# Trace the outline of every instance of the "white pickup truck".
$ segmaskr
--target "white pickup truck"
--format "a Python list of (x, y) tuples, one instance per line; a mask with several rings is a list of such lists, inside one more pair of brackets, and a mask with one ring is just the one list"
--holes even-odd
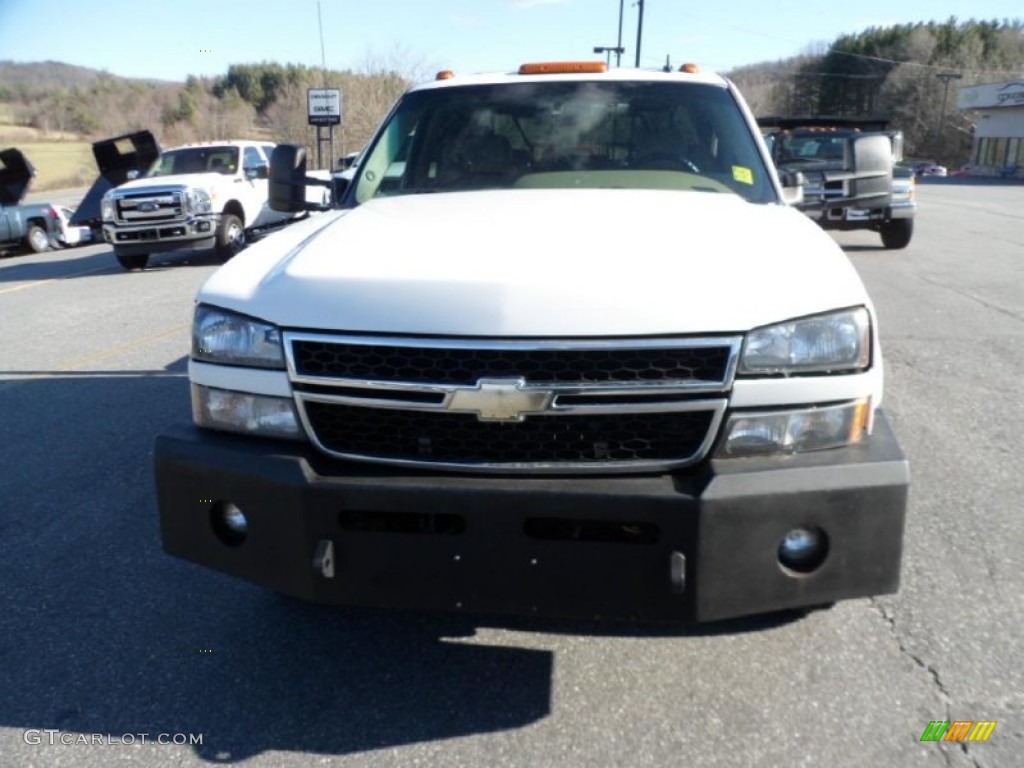
[(129, 270), (145, 268), (151, 254), (175, 250), (215, 248), (219, 257), (226, 261), (245, 247), (247, 234), (264, 227), (282, 223), (292, 218), (294, 214), (272, 210), (268, 204), (268, 169), (273, 143), (249, 141), (222, 141), (188, 145), (164, 151), (145, 177), (126, 182), (106, 193), (101, 202), (103, 239), (112, 246), (120, 265)]
[[(479, 612), (706, 621), (890, 592), (898, 589), (909, 467), (881, 408), (883, 381), (877, 314), (854, 268), (834, 240), (793, 206), (800, 189), (782, 187), (749, 109), (729, 80), (692, 71), (645, 72), (577, 62), (531, 64), (504, 75), (439, 78), (405, 93), (366, 149), (336, 208), (256, 244), (213, 275), (197, 294), (189, 369), (194, 423), (166, 430), (156, 441), (155, 468), (163, 544), (168, 553), (316, 602)], [(271, 204), (288, 212), (304, 209), (305, 152), (283, 144), (272, 156)]]

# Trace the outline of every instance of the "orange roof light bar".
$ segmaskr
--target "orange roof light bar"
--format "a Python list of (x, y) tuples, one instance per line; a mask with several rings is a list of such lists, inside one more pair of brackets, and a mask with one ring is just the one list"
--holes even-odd
[(518, 72), (521, 75), (554, 74), (581, 73), (603, 73), (607, 71), (607, 63), (598, 61), (568, 61), (564, 62), (544, 62), (526, 63), (521, 65)]
[(454, 71), (446, 69), (437, 72), (435, 79), (438, 80), (445, 80), (450, 79), (454, 77)]
[(680, 66), (679, 72), (688, 73), (698, 73), (699, 71), (698, 65), (694, 63), (686, 63)]

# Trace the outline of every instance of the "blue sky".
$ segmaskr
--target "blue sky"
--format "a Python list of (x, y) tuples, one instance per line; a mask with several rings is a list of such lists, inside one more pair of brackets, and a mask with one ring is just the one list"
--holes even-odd
[[(271, 60), (319, 67), (321, 58), (317, 0), (133, 0), (0, 0), (0, 60), (29, 61), (55, 60), (109, 71), (113, 74), (181, 81), (188, 75), (224, 75), (229, 64)], [(371, 59), (429, 73), (444, 67), (461, 72), (506, 71), (527, 60), (594, 59), (593, 47), (616, 45), (620, 0), (320, 0), (327, 65), (332, 68), (364, 69)], [(741, 65), (786, 58), (868, 27), (929, 20), (1024, 18), (1022, 0), (851, 0), (845, 3), (780, 0), (645, 0), (641, 66), (661, 66), (667, 53), (675, 64), (690, 60), (709, 70), (725, 71)], [(638, 9), (634, 0), (624, 0), (623, 65), (635, 62)]]

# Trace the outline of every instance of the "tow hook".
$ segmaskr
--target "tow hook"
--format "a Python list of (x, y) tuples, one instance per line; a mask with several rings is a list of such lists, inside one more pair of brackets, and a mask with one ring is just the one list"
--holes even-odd
[(327, 579), (332, 579), (335, 575), (335, 562), (334, 545), (332, 540), (321, 540), (317, 545), (313, 561), (314, 571), (319, 572), (321, 576)]

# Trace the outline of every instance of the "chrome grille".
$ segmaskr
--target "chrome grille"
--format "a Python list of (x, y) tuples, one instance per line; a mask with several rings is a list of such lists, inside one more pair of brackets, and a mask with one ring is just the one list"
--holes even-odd
[(703, 459), (713, 442), (726, 407), (741, 342), (740, 336), (677, 339), (521, 340), (434, 339), (330, 335), (286, 332), (284, 338), (289, 373), (300, 415), (310, 439), (325, 453), (344, 458), (469, 471), (631, 471), (665, 469), (689, 465)]
[(116, 196), (116, 215), (119, 222), (129, 224), (161, 223), (185, 219), (184, 209), (183, 192), (179, 190), (141, 190), (137, 192), (126, 192)]

